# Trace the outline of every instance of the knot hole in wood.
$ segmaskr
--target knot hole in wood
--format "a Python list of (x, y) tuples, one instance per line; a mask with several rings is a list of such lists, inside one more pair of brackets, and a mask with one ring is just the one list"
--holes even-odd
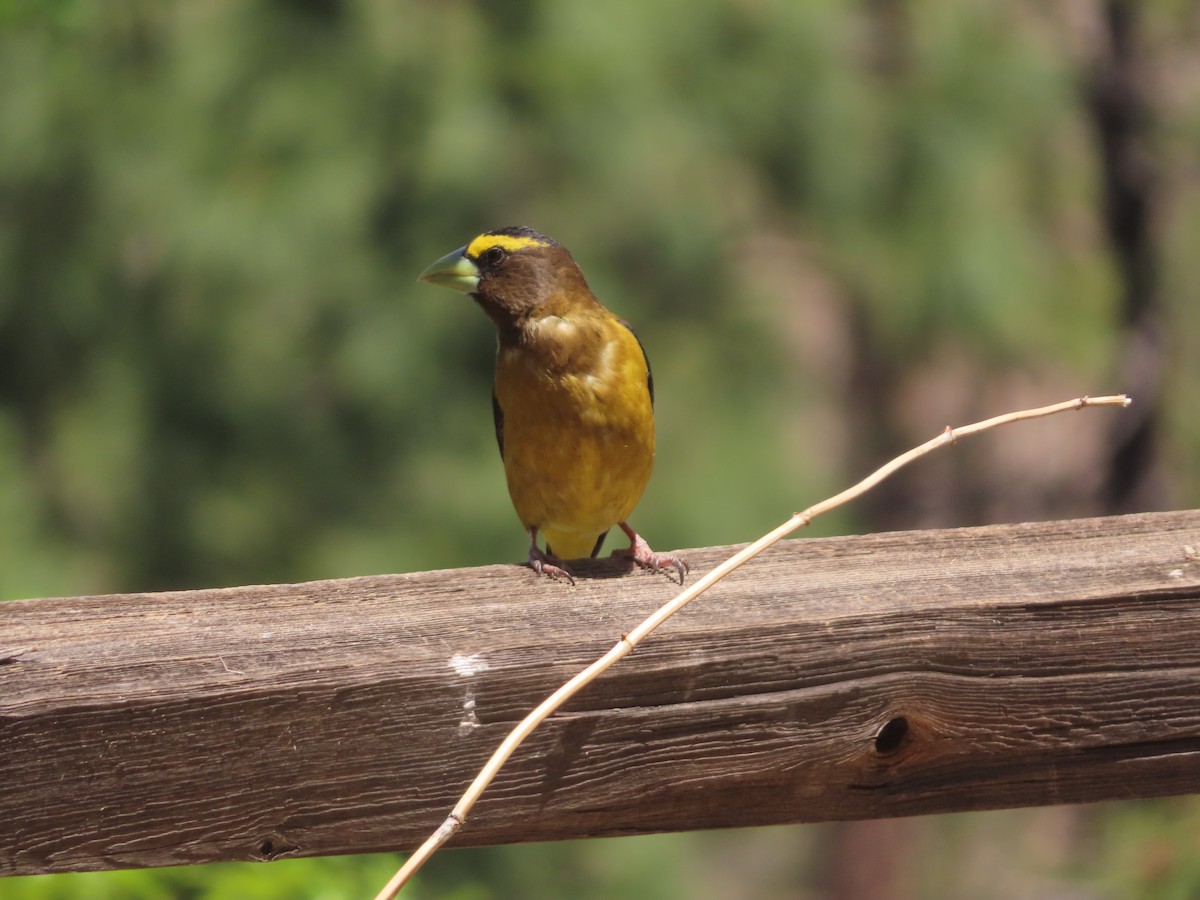
[(273, 840), (269, 837), (262, 840), (257, 847), (257, 857), (263, 861), (273, 861), (294, 853), (299, 849), (298, 847)]
[(902, 715), (897, 715), (888, 720), (877, 733), (874, 740), (875, 751), (881, 755), (889, 755), (898, 751), (906, 742), (909, 736), (910, 728), (908, 718)]

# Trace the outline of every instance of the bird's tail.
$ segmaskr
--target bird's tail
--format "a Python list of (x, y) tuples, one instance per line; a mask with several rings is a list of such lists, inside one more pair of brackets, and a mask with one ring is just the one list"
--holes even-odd
[(599, 535), (590, 555), (594, 558), (598, 557), (605, 541), (608, 531), (605, 531)]

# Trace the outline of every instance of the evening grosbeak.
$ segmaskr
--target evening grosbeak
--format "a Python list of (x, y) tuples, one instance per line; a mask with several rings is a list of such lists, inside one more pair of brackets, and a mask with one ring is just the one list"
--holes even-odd
[[(530, 538), (528, 564), (537, 572), (574, 581), (566, 560), (598, 555), (608, 530), (617, 524), (632, 541), (628, 549), (614, 551), (651, 570), (674, 569), (682, 582), (689, 567), (683, 558), (654, 552), (627, 522), (650, 478), (655, 452), (652, 375), (645, 352), (631, 328), (599, 303), (569, 252), (557, 242), (527, 227), (507, 227), (481, 235), (427, 267), (418, 279), (470, 294), (497, 327), (498, 343), (493, 404), (496, 434), (513, 505)], [(538, 549), (538, 531), (546, 537), (546, 551)]]

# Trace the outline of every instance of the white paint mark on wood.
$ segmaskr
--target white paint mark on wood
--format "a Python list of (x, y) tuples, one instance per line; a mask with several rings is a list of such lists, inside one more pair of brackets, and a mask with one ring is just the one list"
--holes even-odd
[(487, 670), (489, 666), (481, 653), (467, 655), (454, 653), (448, 661), (448, 665), (459, 675), (463, 677), (472, 677)]

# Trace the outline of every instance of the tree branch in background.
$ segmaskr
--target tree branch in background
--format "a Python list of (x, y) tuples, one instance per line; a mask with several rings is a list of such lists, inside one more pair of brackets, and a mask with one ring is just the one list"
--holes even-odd
[(1159, 439), (1164, 355), (1160, 282), (1157, 274), (1156, 217), (1158, 179), (1148, 141), (1150, 111), (1145, 62), (1141, 55), (1140, 4), (1121, 0), (1107, 0), (1101, 11), (1102, 45), (1098, 50), (1090, 87), (1090, 108), (1099, 146), (1104, 201), (1103, 218), (1120, 279), (1118, 373), (1121, 383), (1139, 397), (1138, 412), (1115, 423), (1104, 504), (1108, 512), (1148, 511), (1162, 507)]

